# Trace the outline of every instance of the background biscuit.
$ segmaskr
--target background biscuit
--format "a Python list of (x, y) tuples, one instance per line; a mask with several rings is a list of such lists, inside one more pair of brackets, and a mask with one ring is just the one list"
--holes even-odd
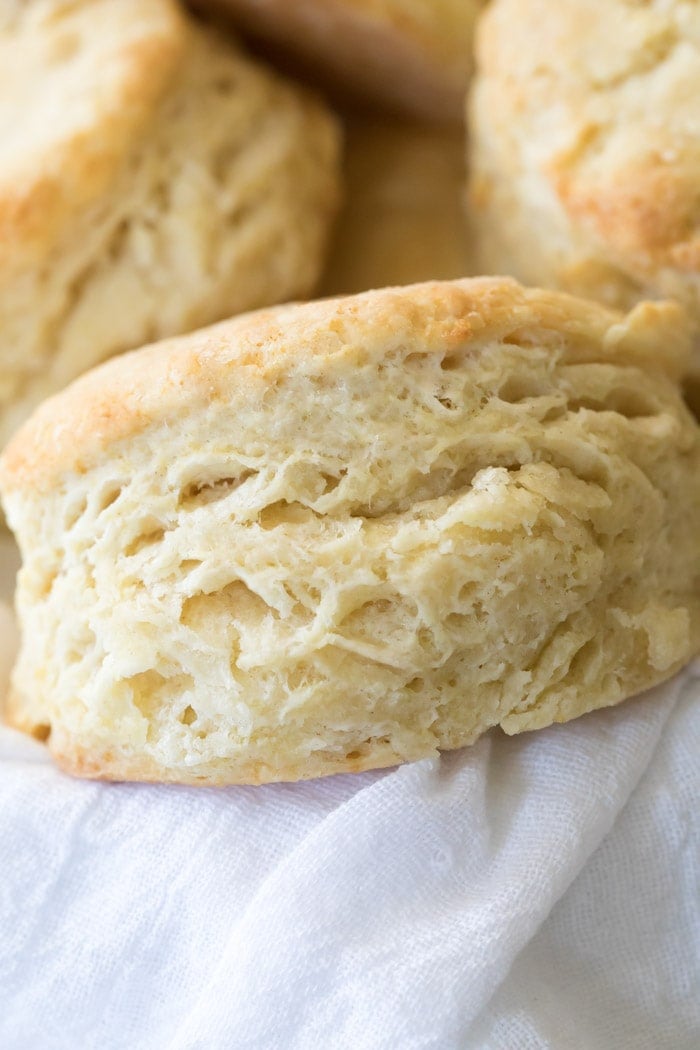
[(310, 68), (337, 85), (345, 86), (368, 100), (395, 107), (406, 113), (441, 121), (460, 120), (464, 94), (472, 64), (472, 40), (474, 24), (485, 0), (293, 0), (193, 0), (199, 8), (213, 9), (233, 15), (237, 24), (261, 39), (297, 56)]
[[(700, 7), (678, 0), (661, 4), (631, 4), (622, 0), (494, 0), (480, 22), (478, 68), (470, 106), (471, 193), (482, 270), (511, 273), (523, 280), (555, 286), (626, 308), (644, 296), (661, 295), (680, 299), (700, 326), (700, 125), (696, 100), (700, 89)], [(700, 376), (700, 358), (693, 365)]]
[(240, 54), (234, 47), (183, 17), (172, 0), (81, 0), (32, 0), (26, 4), (4, 5), (0, 14), (0, 119), (6, 129), (0, 162), (0, 445), (37, 402), (96, 362), (119, 351), (247, 309), (308, 292), (318, 277), (325, 240), (337, 197), (338, 135), (334, 121), (321, 105)]

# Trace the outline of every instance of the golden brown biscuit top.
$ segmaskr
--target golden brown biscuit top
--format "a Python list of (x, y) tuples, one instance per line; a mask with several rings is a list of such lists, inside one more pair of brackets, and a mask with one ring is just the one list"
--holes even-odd
[(335, 375), (372, 357), (380, 368), (383, 353), (405, 340), (419, 345), (422, 353), (488, 354), (490, 343), (533, 326), (565, 335), (563, 354), (571, 363), (606, 359), (680, 377), (688, 355), (687, 323), (682, 308), (670, 302), (643, 303), (627, 316), (562, 293), (524, 288), (511, 279), (495, 277), (429, 283), (370, 292), (346, 298), (279, 307), (244, 315), (183, 337), (169, 340), (115, 359), (84, 375), (59, 395), (46, 401), (11, 441), (0, 460), (0, 484), (5, 492), (30, 486), (43, 489), (61, 475), (86, 472), (119, 442), (158, 424), (174, 423), (218, 400), (257, 408), (262, 422), (274, 409), (267, 408), (263, 394), (286, 374), (311, 369), (321, 378), (332, 361)]

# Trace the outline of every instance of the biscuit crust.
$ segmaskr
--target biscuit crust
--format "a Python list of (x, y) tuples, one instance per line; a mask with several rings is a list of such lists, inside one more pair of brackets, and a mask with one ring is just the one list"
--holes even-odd
[(495, 278), (426, 284), (259, 312), (110, 361), (41, 406), (0, 458), (0, 492), (24, 556), (16, 603), (24, 641), (14, 674), (10, 716), (17, 726), (45, 737), (58, 762), (78, 775), (213, 784), (290, 780), (390, 765), (468, 744), (493, 725), (518, 733), (618, 702), (674, 674), (700, 647), (700, 433), (676, 386), (689, 348), (681, 308), (669, 303), (643, 303), (627, 316), (560, 293), (524, 289), (513, 281)]

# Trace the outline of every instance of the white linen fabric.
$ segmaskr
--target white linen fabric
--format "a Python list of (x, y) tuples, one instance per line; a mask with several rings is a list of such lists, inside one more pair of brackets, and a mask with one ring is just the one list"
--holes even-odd
[[(52, 767), (42, 746), (5, 727), (0, 728), (0, 1042), (2, 1050), (468, 1050), (697, 1050), (700, 1043), (700, 683), (691, 671), (623, 706), (516, 739), (494, 732), (469, 749), (390, 771), (260, 788), (207, 789), (88, 783), (70, 779)], [(0, 608), (0, 690), (14, 643), (9, 610)]]

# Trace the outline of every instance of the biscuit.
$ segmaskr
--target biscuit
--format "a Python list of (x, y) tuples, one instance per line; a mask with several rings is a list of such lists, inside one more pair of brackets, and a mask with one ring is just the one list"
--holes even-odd
[[(700, 126), (697, 116), (697, 96), (700, 89), (700, 6), (677, 0), (661, 4), (632, 4), (623, 0), (494, 0), (481, 21), (477, 46), (477, 71), (470, 104), (471, 194), (482, 269), (590, 296), (624, 309), (645, 296), (672, 296), (682, 301), (696, 323), (700, 325)], [(700, 378), (700, 357), (692, 366)]]
[(464, 96), (472, 64), (472, 41), (474, 25), (485, 0), (293, 0), (197, 0), (198, 6), (230, 13), (241, 27), (262, 39), (295, 54), (320, 75), (367, 98), (409, 114), (440, 121), (461, 120)]
[(60, 765), (80, 776), (209, 784), (290, 780), (391, 765), (468, 744), (493, 725), (514, 733), (563, 721), (630, 696), (676, 673), (700, 645), (700, 430), (680, 397), (677, 382), (687, 349), (687, 334), (679, 306), (643, 303), (627, 316), (556, 292), (526, 290), (509, 279), (470, 279), (385, 290), (253, 314), (107, 362), (40, 407), (0, 457), (0, 492), (23, 555), (16, 606), (24, 640), (14, 674), (9, 716), (16, 725), (45, 738)]
[(0, 445), (37, 402), (103, 358), (155, 339), (196, 328), (228, 315), (309, 292), (319, 273), (323, 247), (337, 195), (338, 134), (335, 121), (323, 107), (191, 20), (186, 20), (172, 0), (30, 0), (0, 9), (0, 105), (4, 135), (0, 164)]

